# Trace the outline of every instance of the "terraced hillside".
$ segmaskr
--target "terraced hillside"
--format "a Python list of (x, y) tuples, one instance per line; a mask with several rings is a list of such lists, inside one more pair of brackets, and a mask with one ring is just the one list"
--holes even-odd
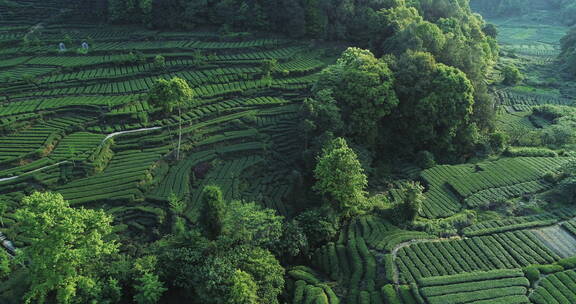
[[(533, 114), (534, 106), (549, 105), (575, 106), (569, 85), (550, 86), (559, 40), (565, 28), (553, 25), (540, 27), (516, 21), (494, 20), (500, 31), (501, 59), (489, 78), (497, 115), (495, 129), (503, 133), (501, 147), (496, 147), (498, 139), (469, 127), (476, 155), (462, 155), (463, 164), (417, 164), (404, 154), (389, 162), (376, 155), (367, 171), (370, 182), (358, 212), (338, 216), (326, 198), (305, 187), (314, 183), (304, 151), (315, 138), (308, 138), (301, 107), (323, 69), (334, 62), (342, 50), (336, 43), (292, 39), (276, 34), (237, 32), (202, 27), (187, 31), (150, 30), (140, 26), (116, 26), (92, 24), (67, 14), (76, 4), (62, 1), (0, 1), (0, 241), (6, 236), (19, 248), (26, 248), (31, 240), (24, 237), (16, 213), (22, 206), (21, 199), (36, 190), (59, 192), (73, 208), (102, 209), (113, 216), (115, 237), (121, 240), (120, 261), (110, 267), (135, 268), (125, 276), (153, 274), (177, 286), (171, 298), (185, 291), (197, 295), (190, 282), (229, 287), (229, 277), (215, 283), (207, 276), (238, 276), (260, 293), (256, 281), (276, 288), (269, 293), (287, 303), (325, 304), (576, 303), (576, 209), (573, 204), (576, 175), (567, 169), (575, 163), (574, 142), (563, 146), (546, 145), (543, 133), (557, 121)], [(170, 114), (148, 101), (147, 94), (158, 79), (170, 80), (176, 77), (186, 80), (194, 92), (193, 100)], [(233, 200), (256, 203), (276, 211), (281, 219), (268, 212), (264, 221), (250, 203), (248, 220), (228, 218), (243, 213), (203, 214), (207, 205), (203, 188), (218, 185), (227, 208)], [(210, 237), (204, 219), (228, 220), (238, 227), (255, 226), (256, 237), (241, 229), (225, 232), (239, 238), (222, 239)], [(501, 86), (500, 71), (506, 64), (517, 63), (528, 78), (524, 84)], [(15, 275), (0, 283), (0, 303), (16, 297), (19, 278)], [(359, 168), (372, 152), (350, 139), (350, 148)], [(417, 207), (411, 220), (402, 221), (402, 202), (414, 200)], [(131, 298), (141, 279), (128, 278), (123, 283)], [(422, 184), (419, 195), (405, 191), (406, 181)], [(382, 75), (370, 72), (369, 83), (380, 83)], [(382, 104), (354, 113), (354, 118), (378, 108)], [(263, 245), (269, 233), (278, 243)], [(392, 73), (384, 86), (392, 93)], [(268, 282), (268, 275), (284, 279)], [(374, 57), (374, 62), (385, 67), (384, 62)], [(160, 269), (170, 263), (179, 267)], [(125, 262), (123, 254), (135, 260)], [(573, 197), (562, 197), (563, 190)]]
[[(1, 28), (0, 45), (10, 46), (1, 48), (0, 85), (0, 192), (4, 200), (14, 202), (33, 189), (57, 190), (74, 205), (106, 205), (118, 220), (135, 229), (142, 229), (160, 224), (153, 215), (158, 212), (157, 207), (164, 208), (171, 193), (192, 202), (185, 214), (193, 221), (197, 217), (199, 189), (206, 185), (221, 185), (227, 199), (254, 200), (285, 215), (290, 214), (289, 193), (293, 186), (291, 176), (300, 148), (298, 122), (294, 119), (300, 103), (320, 70), (329, 62), (325, 49), (288, 39), (247, 36), (227, 38), (209, 32), (160, 32), (120, 27), (94, 27), (81, 24), (64, 25), (46, 25), (33, 34), (42, 40), (41, 46), (22, 42), (29, 28)], [(183, 138), (181, 159), (176, 161), (166, 155), (174, 151), (179, 117), (159, 118), (159, 110), (148, 104), (144, 96), (156, 79), (168, 79), (176, 76), (188, 81), (195, 93), (195, 101), (182, 111)], [(278, 62), (270, 78), (264, 77), (263, 64), (271, 60)], [(90, 45), (87, 54), (76, 50), (86, 40)], [(67, 51), (58, 51), (58, 44), (68, 39)], [(163, 64), (154, 63), (158, 55), (165, 57)], [(144, 208), (126, 210), (136, 203)], [(143, 216), (128, 215), (135, 211)], [(9, 214), (5, 222), (11, 223)], [(10, 211), (17, 207), (10, 204)]]

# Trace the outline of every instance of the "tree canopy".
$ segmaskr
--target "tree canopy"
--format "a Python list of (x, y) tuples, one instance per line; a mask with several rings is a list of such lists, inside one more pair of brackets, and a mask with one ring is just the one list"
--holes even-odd
[(160, 107), (166, 112), (173, 112), (174, 108), (191, 101), (194, 96), (194, 92), (185, 80), (177, 77), (175, 77), (170, 80), (160, 79), (155, 80), (154, 86), (150, 90), (148, 94), (148, 102), (155, 106)]
[(55, 293), (56, 303), (72, 303), (81, 291), (89, 294), (93, 291), (79, 289), (94, 288), (98, 279), (99, 269), (104, 258), (118, 251), (118, 245), (110, 237), (112, 233), (112, 218), (102, 211), (70, 207), (60, 194), (36, 192), (22, 199), (22, 205), (15, 215), (19, 223), (20, 236), (29, 241), (30, 245), (23, 249), (23, 260), (29, 262), (27, 268), (29, 272), (31, 281), (30, 289), (25, 297), (27, 304), (34, 301), (43, 302)]
[(366, 198), (366, 194), (367, 178), (355, 153), (348, 145), (345, 139), (341, 138), (336, 138), (325, 146), (318, 160), (314, 173), (316, 180), (314, 188), (317, 192), (327, 197), (334, 207), (337, 210), (346, 216), (353, 214), (358, 211), (365, 202)]
[(370, 51), (356, 48), (348, 48), (341, 56), (335, 64), (322, 71), (320, 78), (315, 87), (315, 91), (330, 90), (333, 94), (334, 98), (339, 106), (344, 120), (348, 123), (344, 133), (361, 143), (374, 144), (378, 137), (380, 120), (387, 115), (397, 106), (399, 102), (393, 89), (394, 83), (394, 77), (387, 64), (380, 60), (376, 59)]
[(455, 141), (463, 132), (470, 128), (474, 102), (474, 88), (464, 73), (457, 69), (437, 62), (430, 53), (407, 51), (391, 64), (396, 76), (396, 91), (401, 101), (398, 108), (391, 117), (384, 122), (390, 138), (396, 147), (402, 147), (407, 152), (426, 150), (439, 154), (453, 152), (458, 146)]

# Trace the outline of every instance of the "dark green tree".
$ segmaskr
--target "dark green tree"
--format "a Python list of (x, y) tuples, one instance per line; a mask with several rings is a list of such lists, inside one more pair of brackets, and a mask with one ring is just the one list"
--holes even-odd
[(227, 208), (224, 201), (221, 189), (217, 186), (207, 186), (203, 188), (201, 196), (202, 210), (201, 222), (204, 228), (205, 233), (209, 239), (213, 240), (219, 237), (223, 231)]
[(0, 279), (6, 279), (11, 273), (11, 259), (8, 254), (4, 249), (0, 249)]
[(161, 55), (156, 55), (154, 59), (154, 66), (158, 69), (164, 69), (166, 66), (166, 62), (165, 57)]
[(507, 65), (503, 68), (502, 73), (503, 77), (503, 83), (507, 85), (515, 85), (521, 82), (524, 78), (523, 74), (516, 67), (512, 65)]
[(412, 222), (417, 217), (421, 210), (423, 202), (425, 197), (423, 193), (424, 189), (419, 183), (415, 182), (407, 182), (401, 186), (400, 190), (402, 194), (403, 198), (401, 202), (397, 203), (396, 210), (396, 219), (404, 224)]
[(377, 141), (378, 137), (380, 120), (391, 112), (397, 106), (399, 102), (394, 91), (394, 77), (392, 72), (384, 62), (375, 58), (371, 51), (355, 48), (348, 48), (338, 60), (337, 64), (329, 67), (321, 72), (319, 80), (315, 87), (315, 92), (327, 89), (333, 91), (333, 96), (341, 110), (343, 120), (347, 122), (346, 134), (351, 137), (357, 142), (372, 145)]
[(455, 144), (462, 142), (464, 138), (457, 138), (471, 123), (474, 101), (474, 88), (464, 73), (457, 69), (437, 62), (430, 53), (408, 51), (391, 63), (396, 76), (396, 84), (395, 88), (401, 102), (398, 108), (390, 118), (383, 121), (389, 137), (394, 144), (388, 145), (389, 149), (394, 149), (410, 153), (420, 150), (427, 150), (432, 152), (437, 156), (458, 152), (458, 149), (465, 145)]
[(282, 223), (283, 217), (276, 215), (275, 210), (264, 208), (254, 202), (231, 201), (227, 207), (223, 222), (224, 231), (227, 239), (237, 243), (248, 244), (252, 246), (256, 246), (266, 248), (274, 248), (280, 239), (282, 234)]

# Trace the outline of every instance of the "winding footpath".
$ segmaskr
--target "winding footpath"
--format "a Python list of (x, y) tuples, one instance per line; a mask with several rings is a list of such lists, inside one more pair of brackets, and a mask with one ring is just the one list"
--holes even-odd
[[(144, 128), (126, 131), (115, 132), (108, 135), (103, 139), (100, 145), (102, 145), (108, 140), (112, 138), (120, 135), (127, 134), (136, 133), (161, 129), (163, 127), (153, 127), (151, 128)], [(4, 178), (0, 178), (0, 182), (14, 180), (27, 175), (47, 169), (56, 166), (58, 166), (64, 163), (68, 163), (71, 161), (66, 160), (60, 162), (30, 171), (17, 176), (8, 177)], [(5, 235), (0, 232), (0, 245), (8, 252), (11, 257), (13, 257), (17, 249), (13, 246), (12, 242), (9, 241)]]
[[(449, 240), (460, 240), (465, 239), (465, 237), (455, 236), (456, 237), (448, 238), (425, 239), (414, 239), (409, 241), (403, 242), (395, 246), (391, 252), (392, 256), (392, 261), (396, 260), (398, 252), (401, 249), (418, 243), (439, 242)], [(393, 265), (393, 285), (400, 285), (399, 278), (399, 272), (397, 264), (394, 262)]]
[[(132, 130), (116, 132), (112, 133), (108, 135), (101, 141), (100, 146), (102, 145), (108, 140), (114, 137), (121, 135), (149, 131), (158, 130), (162, 128), (163, 127), (154, 127), (150, 128), (144, 128)], [(68, 163), (70, 161), (67, 160), (63, 161), (40, 168), (27, 172), (23, 173), (20, 175), (10, 177), (0, 178), (0, 182), (3, 182), (17, 179), (24, 176), (37, 172), (56, 166), (60, 165), (64, 163)]]

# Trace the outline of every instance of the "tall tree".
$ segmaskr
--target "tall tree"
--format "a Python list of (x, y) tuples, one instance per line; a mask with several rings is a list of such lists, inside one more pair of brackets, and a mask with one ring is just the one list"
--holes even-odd
[(205, 233), (209, 239), (214, 240), (222, 234), (226, 212), (226, 208), (221, 189), (217, 186), (205, 186), (202, 191), (201, 198), (203, 212), (202, 213), (201, 222), (204, 228)]
[(459, 148), (454, 143), (459, 133), (470, 125), (474, 101), (474, 88), (464, 73), (457, 69), (437, 62), (430, 53), (408, 51), (391, 64), (396, 76), (396, 83), (395, 90), (402, 101), (394, 114), (383, 122), (388, 132), (389, 139), (392, 143), (391, 148), (408, 153), (416, 151), (427, 150), (434, 152), (436, 156), (449, 154)]
[(402, 201), (397, 204), (396, 209), (397, 213), (395, 218), (402, 223), (406, 223), (411, 222), (417, 217), (421, 210), (423, 202), (425, 198), (423, 193), (424, 189), (419, 183), (415, 182), (408, 182), (400, 187), (400, 191), (403, 193), (403, 197)]
[(31, 286), (25, 297), (25, 303), (37, 302), (44, 303), (51, 293), (56, 292), (56, 303), (71, 303), (81, 285), (87, 288), (96, 285), (98, 271), (104, 258), (116, 252), (118, 248), (117, 244), (110, 239), (112, 232), (112, 218), (103, 211), (90, 210), (82, 208), (72, 208), (59, 193), (35, 193), (23, 198), (21, 208), (17, 210), (15, 214), (20, 230), (20, 236), (28, 241), (30, 245), (23, 249), (23, 258), (27, 262), (27, 269), (30, 274)]
[(394, 91), (394, 75), (385, 62), (375, 58), (371, 51), (354, 48), (348, 48), (338, 60), (336, 64), (327, 68), (320, 74), (320, 78), (315, 87), (316, 92), (327, 89), (331, 90), (335, 99), (342, 110), (342, 115), (347, 124), (346, 134), (353, 138), (355, 142), (372, 145), (376, 143), (378, 136), (380, 120), (387, 115), (398, 105), (399, 101)]
[(162, 107), (165, 112), (172, 113), (175, 107), (178, 109), (179, 130), (178, 139), (178, 143), (176, 159), (180, 160), (180, 152), (182, 136), (182, 106), (183, 104), (192, 102), (195, 94), (188, 84), (186, 80), (174, 76), (171, 80), (157, 79), (154, 85), (150, 90), (148, 94), (148, 101), (153, 105)]
[(340, 211), (343, 215), (348, 216), (359, 211), (366, 201), (366, 194), (367, 178), (355, 152), (347, 144), (344, 138), (338, 138), (327, 144), (318, 160), (314, 173), (317, 181), (313, 188), (321, 194), (327, 197), (332, 203), (336, 210)]

